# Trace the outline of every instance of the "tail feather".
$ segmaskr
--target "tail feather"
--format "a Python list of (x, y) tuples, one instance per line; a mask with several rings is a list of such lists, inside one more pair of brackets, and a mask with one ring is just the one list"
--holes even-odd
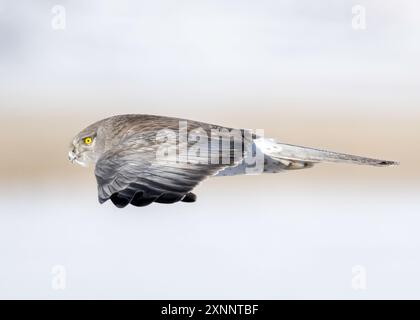
[(255, 140), (257, 147), (264, 153), (277, 160), (286, 160), (307, 162), (311, 163), (326, 162), (347, 163), (352, 164), (378, 166), (385, 166), (398, 165), (399, 163), (394, 161), (382, 160), (341, 153), (334, 152), (299, 146), (287, 144), (279, 143), (272, 139), (266, 139), (260, 138)]

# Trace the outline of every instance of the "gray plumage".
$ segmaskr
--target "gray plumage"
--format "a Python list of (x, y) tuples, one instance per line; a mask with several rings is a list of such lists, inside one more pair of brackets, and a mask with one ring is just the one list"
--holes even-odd
[(262, 172), (274, 173), (285, 170), (308, 168), (319, 162), (338, 162), (384, 166), (396, 164), (395, 162), (374, 159), (284, 144), (252, 134), (247, 130), (238, 130), (200, 122), (175, 118), (149, 115), (119, 115), (96, 122), (79, 133), (72, 141), (69, 153), (69, 160), (82, 165), (95, 164), (95, 174), (98, 186), (98, 199), (101, 204), (109, 199), (118, 207), (124, 207), (129, 204), (136, 206), (144, 206), (153, 202), (164, 203), (172, 203), (180, 201), (193, 202), (196, 198), (191, 191), (202, 181), (208, 177), (246, 174), (248, 167), (258, 166), (247, 161), (258, 154), (262, 155)]

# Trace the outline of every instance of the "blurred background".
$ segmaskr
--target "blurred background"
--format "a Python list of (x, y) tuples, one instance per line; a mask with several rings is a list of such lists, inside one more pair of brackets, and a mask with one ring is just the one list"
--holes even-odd
[[(180, 298), (244, 298), (253, 299), (306, 298), (370, 299), (375, 298), (420, 298), (419, 170), (420, 104), (420, 4), (413, 0), (231, 1), (208, 0), (108, 1), (22, 1), (0, 0), (0, 235), (0, 298)], [(192, 204), (158, 205), (120, 210), (109, 203), (98, 205), (93, 168), (84, 169), (67, 162), (68, 146), (73, 136), (90, 123), (109, 116), (127, 113), (159, 114), (209, 122), (234, 127), (264, 129), (265, 135), (290, 143), (398, 161), (401, 166), (385, 168), (321, 164), (312, 169), (269, 175), (210, 179), (197, 188), (198, 201)]]

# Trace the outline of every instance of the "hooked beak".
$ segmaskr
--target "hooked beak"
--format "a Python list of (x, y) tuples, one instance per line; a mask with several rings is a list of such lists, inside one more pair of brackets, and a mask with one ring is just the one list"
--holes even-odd
[(76, 159), (77, 158), (75, 153), (73, 151), (69, 151), (68, 156), (69, 162), (70, 160), (73, 164)]
[(85, 162), (80, 160), (80, 157), (73, 151), (69, 151), (68, 156), (69, 162), (70, 160), (73, 165), (75, 163), (83, 167), (87, 167), (89, 165)]

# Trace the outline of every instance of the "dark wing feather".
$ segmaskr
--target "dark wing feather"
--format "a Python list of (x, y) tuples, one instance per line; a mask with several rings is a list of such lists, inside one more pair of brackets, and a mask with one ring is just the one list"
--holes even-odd
[[(231, 163), (221, 164), (202, 163), (179, 161), (169, 158), (162, 160), (156, 158), (158, 143), (153, 139), (147, 139), (131, 136), (120, 144), (104, 154), (98, 161), (95, 168), (95, 175), (97, 179), (99, 203), (103, 203), (109, 199), (118, 207), (124, 207), (129, 204), (136, 206), (146, 206), (153, 202), (164, 203), (173, 203), (179, 201), (191, 202), (195, 201), (195, 195), (189, 192), (206, 178), (214, 175), (223, 168), (234, 165), (243, 159), (243, 151), (239, 158), (235, 158)], [(231, 153), (236, 156), (234, 148), (243, 147), (231, 143), (230, 148)], [(212, 152), (210, 148), (209, 154)]]
[(207, 177), (215, 174), (220, 170), (220, 166), (178, 164), (172, 166), (159, 164), (157, 165), (147, 161), (143, 161), (138, 159), (134, 162), (128, 157), (103, 157), (98, 162), (96, 166), (95, 173), (98, 184), (98, 192), (99, 202), (102, 203), (109, 199), (118, 207), (124, 207), (130, 203), (136, 206), (144, 206), (153, 202), (166, 203), (173, 203), (181, 200), (196, 186)]

